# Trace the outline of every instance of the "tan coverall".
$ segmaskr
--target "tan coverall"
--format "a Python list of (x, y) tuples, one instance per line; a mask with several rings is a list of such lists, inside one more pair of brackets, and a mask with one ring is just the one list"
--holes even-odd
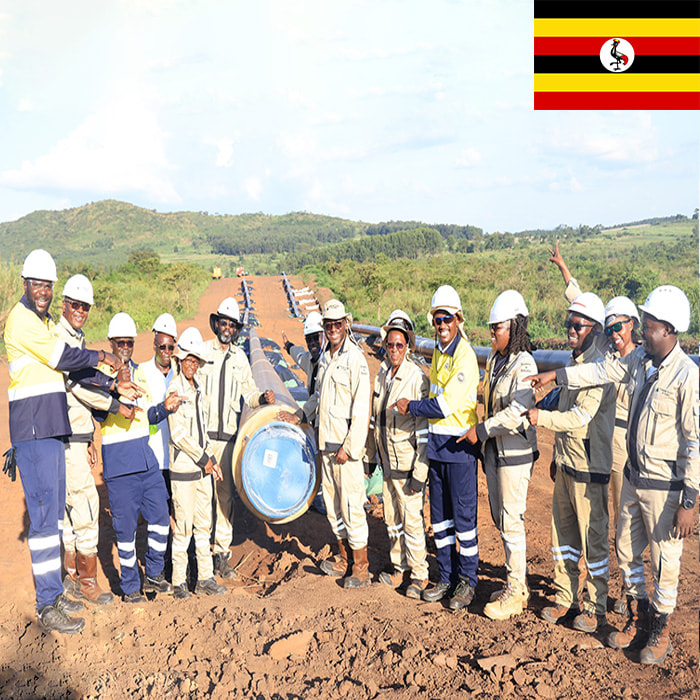
[[(552, 506), (552, 547), (554, 562), (555, 603), (570, 608), (576, 602), (579, 574), (579, 559), (583, 556), (587, 569), (587, 595), (581, 603), (581, 611), (600, 615), (606, 614), (609, 570), (608, 535), (608, 487), (612, 457), (611, 446), (615, 412), (614, 389), (610, 384), (577, 391), (562, 386), (559, 398), (558, 411), (539, 410), (538, 425), (555, 431), (554, 461), (557, 467)], [(602, 359), (602, 355), (594, 344), (576, 358), (571, 360), (572, 367)]]
[(420, 400), (429, 397), (429, 378), (410, 358), (406, 357), (391, 379), (391, 365), (386, 359), (382, 364), (375, 379), (366, 461), (372, 464), (380, 462), (383, 473), (383, 496), (384, 518), (391, 544), (390, 559), (395, 571), (410, 571), (412, 580), (423, 581), (428, 579), (425, 530), (423, 515), (424, 492), (428, 471), (427, 455), (428, 419), (407, 414), (403, 417), (396, 409), (388, 410), (398, 399)]
[[(367, 546), (368, 528), (364, 507), (365, 493), (363, 460), (370, 416), (370, 384), (368, 367), (362, 352), (348, 335), (332, 357), (328, 348), (321, 354), (316, 387), (317, 420), (319, 447), (322, 458), (322, 492), (329, 522), (337, 540), (348, 540), (351, 550), (361, 549)], [(334, 455), (342, 445), (349, 459), (342, 465), (334, 461)]]
[(515, 592), (527, 592), (526, 536), (524, 522), (528, 488), (537, 449), (536, 429), (521, 415), (536, 404), (534, 389), (524, 378), (537, 372), (536, 364), (530, 353), (522, 352), (509, 356), (500, 370), (495, 376), (497, 353), (492, 352), (488, 358), (483, 383), (484, 421), (476, 425), (477, 436), (481, 442), (492, 518), (501, 535), (505, 552), (507, 582)]
[(213, 565), (210, 548), (210, 538), (212, 526), (212, 476), (204, 473), (204, 468), (210, 459), (216, 461), (206, 434), (205, 401), (195, 375), (192, 386), (181, 373), (177, 373), (169, 385), (168, 394), (176, 393), (188, 399), (177, 410), (168, 415), (168, 424), (170, 435), (170, 469), (174, 522), (172, 534), (172, 582), (175, 587), (186, 583), (187, 551), (191, 539), (194, 534), (199, 582), (213, 577)]
[(639, 600), (647, 597), (644, 572), (643, 554), (648, 545), (654, 584), (652, 603), (659, 614), (672, 613), (676, 604), (683, 540), (674, 538), (673, 521), (682, 499), (696, 500), (700, 483), (698, 369), (677, 344), (657, 368), (653, 367), (651, 359), (641, 346), (624, 358), (606, 357), (603, 363), (557, 370), (557, 382), (573, 388), (596, 385), (612, 381), (625, 385), (631, 400), (628, 439), (629, 461), (625, 468), (620, 513), (616, 534), (617, 558), (623, 574), (625, 594)]
[(234, 488), (232, 465), (232, 455), (243, 403), (253, 408), (259, 406), (261, 393), (253, 379), (249, 362), (242, 349), (232, 345), (227, 348), (223, 348), (216, 337), (205, 343), (208, 359), (214, 363), (206, 366), (198, 373), (207, 401), (207, 432), (212, 451), (222, 469), (223, 481), (216, 481), (216, 512), (213, 555), (229, 553), (233, 535)]

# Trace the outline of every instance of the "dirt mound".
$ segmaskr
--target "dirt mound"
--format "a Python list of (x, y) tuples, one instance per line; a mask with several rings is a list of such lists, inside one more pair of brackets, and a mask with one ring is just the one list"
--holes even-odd
[[(490, 519), (484, 475), (479, 478), (479, 514), (480, 584), (469, 612), (452, 613), (445, 606), (413, 601), (379, 583), (360, 590), (345, 591), (336, 580), (322, 575), (317, 564), (328, 552), (332, 536), (326, 517), (312, 510), (288, 525), (271, 526), (258, 520), (238, 502), (232, 560), (239, 574), (222, 597), (194, 596), (182, 602), (161, 596), (139, 608), (117, 602), (106, 609), (87, 608), (85, 632), (75, 637), (41, 634), (35, 620), (31, 566), (26, 541), (27, 519), (20, 485), (1, 477), (0, 528), (4, 540), (0, 556), (0, 692), (2, 698), (121, 698), (125, 697), (381, 699), (474, 697), (589, 698), (699, 698), (697, 600), (700, 583), (697, 530), (686, 543), (678, 609), (670, 624), (674, 653), (661, 668), (641, 668), (635, 654), (606, 649), (596, 638), (541, 621), (537, 614), (553, 594), (550, 540), (551, 484), (548, 475), (552, 435), (539, 431), (541, 456), (531, 480), (527, 515), (529, 580), (532, 596), (527, 612), (512, 621), (492, 622), (480, 613), (492, 592), (498, 589), (505, 575), (501, 540)], [(279, 343), (283, 329), (293, 341), (302, 342), (302, 325), (285, 309), (280, 277), (252, 278), (261, 334)], [(104, 487), (100, 482), (101, 514), (100, 581), (118, 594), (117, 560)], [(370, 570), (375, 577), (388, 563), (388, 542), (380, 504), (372, 504), (368, 513)], [(220, 280), (211, 285), (193, 322), (209, 338), (208, 316), (223, 297), (238, 292), (237, 280)], [(7, 403), (0, 401), (0, 449), (10, 442), (7, 433)], [(145, 334), (137, 343), (135, 358), (148, 359), (153, 338)], [(621, 580), (611, 555), (611, 593), (618, 593)], [(431, 539), (428, 556), (433, 578), (437, 571)], [(7, 388), (7, 368), (0, 366), (0, 385)], [(137, 547), (142, 552), (146, 534), (140, 529)], [(379, 361), (368, 353), (371, 371), (375, 372)], [(621, 620), (610, 612), (610, 622), (621, 627)]]

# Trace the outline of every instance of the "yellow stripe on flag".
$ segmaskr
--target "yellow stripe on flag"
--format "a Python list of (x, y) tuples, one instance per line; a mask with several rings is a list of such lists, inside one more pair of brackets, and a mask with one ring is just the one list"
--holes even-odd
[(688, 18), (678, 19), (674, 18), (610, 19), (578, 19), (536, 18), (534, 22), (534, 37), (541, 37), (691, 37), (700, 37), (700, 18)]
[(625, 72), (620, 74), (604, 73), (534, 74), (534, 92), (700, 92), (700, 74), (666, 74), (632, 73)]

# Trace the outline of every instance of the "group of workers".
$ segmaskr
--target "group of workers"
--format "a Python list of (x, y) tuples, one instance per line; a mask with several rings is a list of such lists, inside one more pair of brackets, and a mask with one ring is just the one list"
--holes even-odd
[[(496, 297), (489, 315), (492, 348), (481, 385), (484, 412), (478, 417), (479, 368), (467, 336), (459, 293), (448, 284), (435, 290), (427, 316), (436, 340), (429, 377), (411, 355), (416, 343), (413, 321), (402, 309), (393, 311), (380, 331), (385, 357), (372, 386), (367, 362), (351, 331), (352, 319), (336, 298), (304, 320), (305, 349), (283, 338), (287, 351), (307, 374), (308, 401), (296, 413), (280, 410), (279, 419), (314, 426), (320, 455), (325, 510), (338, 550), (319, 566), (349, 589), (370, 585), (364, 473), (382, 466), (384, 518), (390, 543), (390, 569), (380, 572), (379, 581), (430, 603), (445, 600), (451, 611), (467, 608), (474, 599), (478, 578), (477, 471), (480, 462), (486, 475), (491, 515), (504, 543), (506, 580), (484, 607), (485, 616), (501, 621), (523, 612), (528, 603), (525, 515), (529, 479), (539, 456), (535, 425), (556, 433), (550, 474), (554, 484), (551, 525), (555, 599), (540, 615), (553, 625), (571, 618), (574, 629), (590, 633), (605, 631), (608, 593), (608, 492), (611, 488), (617, 559), (622, 573), (625, 626), (606, 635), (612, 648), (641, 648), (642, 663), (660, 664), (671, 651), (667, 624), (676, 602), (683, 539), (692, 532), (700, 477), (698, 369), (678, 344), (678, 334), (689, 329), (691, 307), (683, 291), (669, 284), (654, 289), (639, 309), (626, 297), (615, 297), (605, 306), (597, 294), (581, 291), (556, 247), (550, 259), (562, 270), (569, 302), (566, 329), (572, 356), (567, 368), (538, 374), (528, 330), (528, 307), (520, 292), (508, 289)], [(132, 361), (136, 328), (128, 313), (116, 313), (107, 331), (113, 352), (86, 350), (82, 329), (94, 300), (90, 280), (78, 274), (64, 284), (62, 317), (55, 324), (49, 313), (56, 273), (55, 263), (46, 251), (35, 250), (23, 265), (24, 295), (8, 316), (5, 333), (10, 373), (10, 437), (29, 512), (29, 542), (40, 623), (45, 629), (71, 633), (82, 630), (81, 600), (104, 606), (113, 600), (96, 582), (99, 502), (91, 469), (96, 463), (92, 416), (100, 423), (103, 469), (117, 545), (124, 602), (143, 603), (142, 591), (189, 597), (187, 550), (193, 538), (196, 555), (196, 593), (217, 595), (226, 590), (216, 579), (236, 576), (230, 565), (234, 491), (231, 461), (241, 407), (275, 403), (274, 392), (256, 387), (245, 353), (234, 343), (242, 327), (237, 301), (227, 297), (209, 319), (214, 337), (206, 343), (195, 327), (178, 334), (174, 319), (167, 312), (154, 321), (153, 359), (139, 365)], [(423, 504), (428, 494), (439, 580), (429, 583)], [(137, 563), (135, 535), (139, 514), (149, 523), (143, 587)], [(643, 553), (650, 548), (653, 595), (647, 595)], [(171, 546), (172, 583), (165, 576), (165, 557)]]

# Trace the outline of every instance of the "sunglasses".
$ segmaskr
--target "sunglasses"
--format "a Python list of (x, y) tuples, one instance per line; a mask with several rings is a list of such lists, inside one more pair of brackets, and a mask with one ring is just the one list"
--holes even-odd
[(122, 348), (120, 347), (133, 348), (134, 346), (134, 340), (129, 339), (127, 340), (117, 340), (113, 341), (116, 345), (116, 346)]
[(234, 320), (232, 320), (219, 317), (218, 322), (219, 327), (229, 327), (233, 329), (239, 328), (242, 325)]
[(497, 323), (489, 324), (490, 331), (491, 330), (495, 332), (499, 330), (504, 330), (510, 327), (510, 322), (503, 322), (501, 323)]
[(324, 325), (324, 329), (328, 331), (332, 330), (336, 330), (342, 328), (344, 321), (340, 320), (334, 321), (325, 321), (323, 325)]
[(91, 307), (90, 304), (83, 302), (73, 300), (65, 299), (69, 307), (75, 311), (82, 311), (88, 313)]
[(454, 315), (443, 315), (441, 316), (434, 316), (433, 319), (435, 327), (436, 326), (444, 325), (448, 325), (453, 321), (455, 317)]
[(614, 333), (618, 333), (622, 330), (623, 324), (630, 323), (632, 319), (629, 319), (625, 321), (619, 321), (605, 328), (605, 335), (610, 336)]
[(577, 322), (572, 322), (568, 320), (564, 323), (566, 330), (573, 329), (578, 333), (584, 328), (588, 327), (592, 327), (596, 324), (588, 324)]
[(161, 344), (156, 346), (158, 347), (157, 348), (162, 351), (167, 351), (171, 352), (174, 351), (175, 347), (173, 344)]
[(405, 343), (397, 342), (387, 342), (386, 345), (388, 349), (395, 349), (400, 350), (405, 349), (406, 345)]

